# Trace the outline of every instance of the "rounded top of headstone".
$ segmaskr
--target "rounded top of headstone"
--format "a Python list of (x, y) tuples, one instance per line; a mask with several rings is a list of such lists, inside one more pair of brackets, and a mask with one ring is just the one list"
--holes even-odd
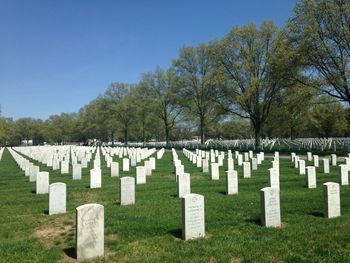
[(121, 177), (120, 180), (125, 181), (131, 180), (135, 180), (135, 178), (133, 177), (127, 176), (123, 176), (125, 177)]
[(225, 173), (230, 174), (235, 174), (238, 172), (236, 170), (232, 169), (230, 170), (225, 171)]
[(42, 176), (43, 175), (47, 175), (48, 177), (49, 173), (50, 172), (44, 171), (40, 171), (42, 172), (37, 172), (39, 173), (37, 174)]
[(96, 208), (100, 208), (100, 209), (102, 208), (103, 210), (104, 206), (103, 205), (95, 203), (87, 203), (89, 204), (85, 204), (80, 206), (75, 209), (78, 211), (87, 209)]
[(322, 185), (331, 186), (339, 186), (339, 183), (333, 182), (327, 182)]
[(191, 202), (196, 202), (201, 199), (204, 199), (204, 196), (199, 194), (191, 193), (189, 194), (187, 194), (182, 197), (182, 198), (190, 201)]
[(260, 188), (260, 192), (265, 192), (274, 193), (276, 191), (280, 192), (278, 191), (280, 190), (276, 187), (265, 187), (261, 189)]
[(306, 166), (306, 169), (315, 169), (315, 166)]
[(61, 182), (58, 182), (50, 184), (50, 187), (55, 187), (64, 186), (65, 188), (66, 184)]

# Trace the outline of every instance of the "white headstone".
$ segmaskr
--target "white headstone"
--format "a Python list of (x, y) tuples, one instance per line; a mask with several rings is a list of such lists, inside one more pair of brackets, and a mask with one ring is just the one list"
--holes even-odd
[(327, 158), (323, 159), (323, 167), (324, 169), (323, 170), (325, 174), (329, 174), (330, 171), (329, 166), (329, 159), (325, 159)]
[(230, 170), (234, 170), (234, 163), (232, 158), (228, 158), (227, 161), (227, 169)]
[(90, 188), (101, 188), (101, 179), (102, 181), (101, 174), (101, 170), (98, 166), (97, 168), (91, 169), (90, 172)]
[(74, 164), (72, 165), (73, 167), (73, 180), (80, 180), (82, 175), (82, 168), (81, 164)]
[(295, 168), (299, 168), (299, 163), (300, 157), (299, 156), (295, 156), (294, 158)]
[(279, 175), (276, 169), (275, 168), (271, 168), (267, 170), (269, 170), (269, 183), (270, 187), (274, 187), (278, 189), (280, 189), (280, 180)]
[(190, 188), (190, 174), (186, 173), (183, 173), (178, 175), (178, 197), (184, 197), (186, 195), (191, 193)]
[(258, 168), (257, 158), (252, 158), (252, 170), (257, 170)]
[(96, 158), (94, 161), (94, 168), (100, 168), (101, 164), (101, 162), (99, 158)]
[(29, 181), (31, 182), (35, 182), (37, 179), (37, 175), (39, 172), (39, 166), (29, 166)]
[(244, 161), (247, 162), (249, 161), (249, 153), (245, 152), (244, 155)]
[(243, 177), (246, 178), (250, 178), (251, 176), (251, 169), (250, 162), (243, 162)]
[(177, 177), (180, 173), (184, 173), (184, 165), (180, 164), (178, 165), (176, 165), (175, 168), (175, 180), (177, 183)]
[(204, 203), (204, 196), (197, 194), (188, 194), (183, 197), (182, 202), (182, 238), (185, 240), (200, 238), (205, 236), (205, 226)]
[(209, 160), (205, 158), (203, 159), (202, 160), (202, 172), (207, 173), (209, 172)]
[(62, 161), (61, 164), (61, 174), (68, 174), (69, 172), (69, 162), (67, 161)]
[(238, 159), (237, 159), (239, 167), (240, 166), (242, 166), (243, 162), (243, 156), (240, 154), (238, 154)]
[(155, 157), (150, 157), (149, 160), (151, 167), (152, 170), (155, 170), (156, 168), (156, 164)]
[(308, 161), (312, 161), (312, 153), (311, 152), (307, 152), (307, 159)]
[(122, 177), (120, 180), (120, 204), (122, 205), (126, 205), (135, 204), (135, 178), (131, 177)]
[(49, 189), (49, 173), (47, 172), (39, 172), (37, 173), (36, 186), (36, 193), (39, 194), (44, 194), (48, 193)]
[(348, 179), (348, 168), (346, 164), (342, 164), (338, 166), (340, 166), (340, 179), (341, 185), (347, 185), (349, 184)]
[(336, 154), (331, 154), (331, 162), (332, 166), (336, 166), (337, 164), (337, 158)]
[(306, 173), (305, 160), (299, 160), (299, 174), (301, 175), (305, 175)]
[(296, 153), (292, 152), (291, 154), (291, 158), (292, 162), (295, 162), (295, 159)]
[(88, 167), (88, 163), (87, 159), (83, 157), (81, 161), (82, 168), (87, 168)]
[(330, 182), (328, 182), (323, 184), (324, 205), (324, 216), (327, 218), (339, 217), (341, 213), (340, 210), (341, 210), (340, 205), (340, 188), (338, 183)]
[(315, 155), (313, 156), (314, 160), (314, 165), (315, 167), (319, 167), (319, 156), (317, 155)]
[(111, 168), (110, 166), (111, 170), (111, 177), (118, 177), (119, 175), (119, 163), (117, 162), (111, 162)]
[(123, 171), (129, 171), (130, 167), (129, 169), (130, 164), (130, 160), (127, 158), (123, 158)]
[(96, 257), (104, 256), (104, 207), (99, 204), (86, 204), (76, 208), (76, 245), (77, 243), (76, 251), (76, 255), (78, 260), (84, 260)]
[(59, 170), (60, 166), (60, 162), (58, 158), (57, 160), (57, 157), (54, 157), (53, 160), (53, 165), (52, 169), (55, 170)]
[(136, 169), (136, 184), (146, 184), (146, 171), (144, 166), (137, 166)]
[(233, 170), (229, 170), (227, 171), (226, 172), (226, 191), (227, 195), (231, 195), (238, 194), (238, 180), (237, 171)]
[(66, 213), (66, 184), (64, 183), (54, 183), (49, 185), (49, 215), (57, 214), (62, 213)]
[(202, 167), (202, 157), (200, 155), (196, 155), (198, 156), (195, 158), (197, 158), (197, 162), (196, 165), (198, 168)]
[(211, 163), (211, 180), (219, 180), (219, 165), (216, 163)]
[(261, 222), (263, 226), (270, 227), (280, 227), (281, 225), (280, 201), (279, 193), (279, 189), (272, 187), (266, 187), (260, 190), (261, 214)]
[(137, 165), (137, 157), (135, 155), (131, 155), (133, 156), (130, 156), (130, 164), (133, 168), (134, 167)]
[(223, 155), (219, 155), (218, 158), (218, 163), (219, 167), (222, 166), (223, 166), (224, 155), (223, 157)]
[(146, 176), (148, 176), (152, 175), (152, 168), (151, 164), (149, 160), (148, 160), (144, 162), (145, 172), (146, 170)]
[(316, 168), (313, 166), (307, 166), (306, 169), (307, 171), (305, 179), (306, 177), (306, 187), (309, 188), (316, 188)]

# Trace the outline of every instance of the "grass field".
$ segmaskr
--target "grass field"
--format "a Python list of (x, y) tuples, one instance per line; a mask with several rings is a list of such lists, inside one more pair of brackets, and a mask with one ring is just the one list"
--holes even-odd
[[(260, 200), (259, 189), (268, 186), (268, 170), (272, 159), (266, 158), (258, 171), (253, 171), (251, 179), (242, 179), (242, 168), (235, 164), (239, 177), (239, 194), (235, 196), (225, 196), (225, 177), (224, 168), (220, 167), (220, 181), (211, 181), (208, 174), (204, 174), (184, 157), (182, 153), (178, 152), (187, 172), (191, 173), (191, 192), (205, 195), (205, 216), (206, 238), (183, 242), (181, 238), (181, 200), (176, 196), (177, 190), (170, 151), (165, 153), (162, 160), (157, 160), (157, 168), (151, 177), (147, 177), (147, 185), (136, 185), (136, 206), (119, 206), (119, 178), (112, 178), (102, 155), (102, 189), (89, 189), (89, 170), (93, 162), (89, 162), (89, 168), (83, 170), (83, 178), (79, 181), (72, 181), (72, 174), (63, 175), (40, 164), (40, 170), (50, 171), (50, 183), (63, 182), (67, 184), (67, 214), (48, 216), (48, 195), (35, 195), (35, 183), (30, 183), (6, 148), (0, 166), (0, 262), (75, 262), (75, 208), (80, 205), (93, 202), (102, 204), (105, 208), (105, 257), (91, 262), (350, 262), (350, 186), (341, 186), (341, 204), (342, 216), (334, 219), (323, 218), (323, 202), (322, 183), (329, 181), (339, 181), (339, 167), (331, 167), (331, 175), (323, 175), (320, 168), (317, 173), (317, 189), (304, 189), (304, 177), (299, 175), (289, 159), (280, 158), (281, 202), (282, 228), (267, 228), (260, 226)], [(135, 167), (129, 172), (120, 172), (120, 176), (135, 175)]]

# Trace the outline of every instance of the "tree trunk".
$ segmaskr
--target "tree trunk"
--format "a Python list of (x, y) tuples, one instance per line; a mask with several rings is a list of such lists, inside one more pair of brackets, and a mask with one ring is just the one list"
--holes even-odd
[(168, 146), (169, 142), (169, 129), (166, 125), (165, 131), (166, 141), (166, 146)]
[(205, 126), (204, 121), (204, 116), (200, 116), (200, 130), (201, 144), (203, 145), (205, 141), (205, 136), (204, 131), (205, 127), (203, 126)]
[(145, 122), (143, 119), (142, 124), (142, 137), (143, 147), (145, 144)]
[(124, 129), (124, 144), (127, 145), (128, 143), (128, 129), (126, 126)]
[(113, 146), (114, 148), (114, 131), (111, 132), (112, 148)]
[(167, 115), (164, 109), (164, 116), (163, 120), (164, 120), (165, 133), (166, 147), (168, 146), (169, 142), (169, 127), (168, 122)]
[(260, 139), (261, 129), (261, 125), (260, 121), (254, 120), (252, 120), (254, 130), (255, 142), (255, 148), (261, 147), (260, 146)]
[[(347, 137), (349, 137), (350, 135), (350, 107), (348, 108), (347, 121)], [(349, 103), (350, 105), (350, 102)]]

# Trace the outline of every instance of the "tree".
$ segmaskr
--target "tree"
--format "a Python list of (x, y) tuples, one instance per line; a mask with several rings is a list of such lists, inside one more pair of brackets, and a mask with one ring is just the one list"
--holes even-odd
[(68, 142), (72, 142), (76, 141), (76, 135), (77, 131), (76, 126), (78, 118), (78, 114), (76, 113), (62, 113), (59, 115), (54, 115), (50, 116), (47, 122), (51, 127), (49, 136), (51, 137), (52, 141), (60, 143), (65, 144)]
[(286, 28), (289, 42), (286, 46), (291, 53), (294, 63), (299, 65), (301, 75), (293, 74), (296, 80), (329, 95), (337, 100), (345, 101), (350, 104), (349, 70), (350, 54), (350, 1), (344, 0), (301, 0), (296, 5), (294, 9), (294, 16), (289, 21)]
[(298, 136), (300, 136), (304, 132), (306, 128), (305, 117), (308, 113), (310, 109), (310, 105), (314, 102), (313, 100), (315, 95), (314, 90), (304, 86), (305, 85), (297, 85), (284, 89), (275, 100), (272, 104), (271, 107), (270, 113), (266, 122), (265, 128), (264, 130), (268, 137), (289, 137), (293, 139)]
[(133, 121), (135, 116), (134, 112), (135, 110), (134, 103), (132, 99), (131, 92), (134, 86), (129, 84), (123, 83), (116, 83), (112, 83), (107, 89), (103, 97), (105, 105), (109, 110), (111, 114), (116, 114), (116, 118), (117, 122), (121, 124), (124, 136), (124, 143), (127, 144), (128, 142), (128, 135), (129, 129)]
[(190, 114), (199, 120), (199, 124), (201, 144), (204, 144), (205, 140), (206, 127), (207, 123), (221, 114), (218, 112), (213, 99), (215, 92), (214, 86), (215, 88), (214, 62), (210, 53), (210, 45), (202, 44), (197, 47), (185, 47), (180, 50), (179, 58), (173, 61), (174, 70), (177, 77), (177, 83), (179, 91), (178, 95), (181, 101), (181, 105), (189, 110)]
[(8, 124), (6, 119), (2, 117), (0, 117), (0, 145), (6, 145), (6, 143), (8, 136)]
[(79, 117), (77, 123), (77, 128), (79, 136), (86, 143), (88, 139), (99, 139), (100, 141), (104, 141), (108, 140), (109, 132), (111, 133), (112, 138), (115, 130), (116, 130), (115, 123), (115, 118), (111, 118), (111, 115), (103, 97), (99, 96), (88, 104), (81, 108), (79, 112)]
[(250, 137), (253, 133), (248, 120), (240, 118), (237, 118), (233, 119), (227, 120), (221, 123), (220, 127), (220, 131), (222, 139), (243, 139), (250, 138)]
[(244, 118), (250, 119), (254, 132), (256, 147), (260, 145), (261, 130), (269, 114), (271, 105), (274, 100), (283, 86), (279, 81), (278, 70), (274, 65), (274, 53), (281, 40), (276, 27), (273, 22), (263, 22), (259, 30), (254, 24), (238, 27), (234, 27), (225, 38), (218, 42), (213, 53), (216, 62), (219, 79), (221, 85), (219, 89), (217, 98), (221, 105), (226, 111)]
[(321, 96), (312, 106), (310, 111), (308, 115), (308, 126), (312, 136), (325, 137), (331, 137), (344, 136), (347, 130), (346, 109), (338, 102), (334, 102), (330, 97), (326, 96)]
[(144, 74), (141, 83), (145, 86), (146, 90), (144, 90), (145, 94), (148, 94), (148, 96), (151, 100), (151, 102), (154, 107), (154, 111), (157, 115), (163, 122), (165, 133), (165, 137), (166, 145), (168, 145), (171, 131), (175, 125), (178, 118), (181, 112), (181, 108), (179, 107), (178, 98), (176, 95), (175, 76), (173, 71), (169, 69), (170, 70), (165, 71), (159, 67), (152, 73), (148, 73)]

